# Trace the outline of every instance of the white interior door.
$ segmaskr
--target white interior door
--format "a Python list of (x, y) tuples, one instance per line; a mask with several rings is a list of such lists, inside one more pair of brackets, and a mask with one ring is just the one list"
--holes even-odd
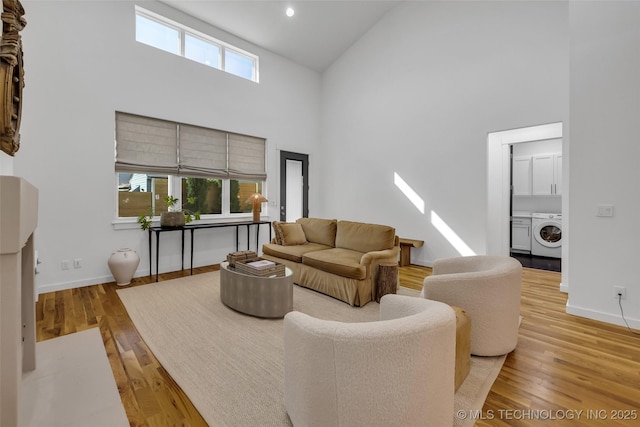
[(308, 203), (309, 181), (309, 158), (307, 154), (280, 151), (280, 221), (292, 222), (300, 218), (308, 217), (309, 211)]
[(298, 160), (286, 159), (286, 174), (287, 178), (286, 183), (286, 222), (293, 222), (303, 216), (303, 162)]

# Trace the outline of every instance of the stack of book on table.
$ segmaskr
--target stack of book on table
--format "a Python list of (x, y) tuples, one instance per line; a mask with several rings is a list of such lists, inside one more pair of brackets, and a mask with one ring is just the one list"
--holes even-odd
[(229, 253), (227, 256), (227, 261), (231, 267), (235, 267), (236, 261), (243, 260), (251, 260), (258, 258), (257, 252), (246, 250), (248, 251), (241, 251)]
[(235, 263), (236, 271), (241, 272), (239, 273), (254, 275), (263, 277), (278, 276), (285, 276), (285, 265), (272, 261), (260, 258), (254, 258), (256, 259), (242, 260), (237, 260)]

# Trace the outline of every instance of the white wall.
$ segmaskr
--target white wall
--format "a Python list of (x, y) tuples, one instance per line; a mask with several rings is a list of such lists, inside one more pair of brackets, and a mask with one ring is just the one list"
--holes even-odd
[[(564, 2), (406, 2), (397, 6), (323, 74), (322, 133), (322, 168), (327, 172), (320, 183), (322, 202), (319, 216), (363, 220), (396, 226), (399, 236), (425, 240), (424, 248), (412, 250), (412, 263), (430, 265), (437, 258), (459, 255), (459, 251), (431, 224), (431, 211), (435, 212), (474, 253), (485, 254), (487, 226), (487, 136), (489, 132), (568, 120), (568, 5)], [(398, 174), (424, 202), (424, 213), (420, 212), (394, 184), (394, 173)]]
[[(135, 42), (134, 23), (134, 3), (127, 1), (24, 1), (28, 24), (23, 32), (26, 83), (24, 94), (21, 148), (14, 160), (15, 175), (24, 177), (40, 190), (40, 208), (36, 244), (42, 262), (37, 280), (40, 292), (113, 280), (106, 264), (111, 251), (121, 247), (131, 247), (142, 257), (137, 275), (149, 274), (147, 234), (134, 225), (129, 229), (115, 230), (112, 222), (115, 216), (114, 131), (114, 111), (123, 111), (264, 137), (268, 139), (268, 170), (267, 197), (278, 206), (278, 149), (314, 154), (318, 143), (320, 75), (256, 47), (156, 2), (141, 2), (142, 6), (260, 55), (260, 83), (256, 84)], [(232, 228), (197, 231), (195, 265), (207, 265), (219, 262), (234, 248), (235, 234)], [(164, 233), (162, 237), (160, 272), (180, 269), (180, 233)], [(82, 258), (83, 268), (61, 271), (60, 260)], [(278, 212), (273, 207), (268, 213), (275, 219)], [(317, 192), (311, 191), (312, 203), (316, 203)]]
[(13, 169), (13, 165), (14, 161), (12, 156), (10, 156), (5, 153), (0, 151), (0, 175), (6, 175), (11, 176), (14, 174)]
[[(640, 238), (640, 171), (638, 164), (640, 149), (638, 142), (640, 107), (640, 58), (638, 51), (640, 44), (640, 4), (636, 2), (572, 2), (570, 9), (571, 46), (570, 127), (571, 151), (570, 235), (571, 249), (568, 259), (571, 275), (571, 284), (567, 312), (623, 325), (613, 286), (627, 287), (627, 299), (622, 302), (626, 318), (633, 327), (640, 328), (640, 280), (638, 276), (638, 242)], [(596, 217), (598, 204), (610, 204), (614, 206), (614, 217)]]

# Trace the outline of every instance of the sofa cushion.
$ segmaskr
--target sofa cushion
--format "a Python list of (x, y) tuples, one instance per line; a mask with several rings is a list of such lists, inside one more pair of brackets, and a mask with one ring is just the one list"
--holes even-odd
[(342, 248), (334, 248), (324, 250), (305, 253), (302, 258), (302, 263), (309, 266), (319, 269), (326, 272), (342, 276), (361, 280), (366, 278), (366, 267), (359, 262), (364, 253)]
[(330, 249), (330, 247), (314, 243), (309, 243), (301, 245), (286, 246), (275, 244), (263, 244), (263, 254), (296, 262), (301, 263), (303, 255), (309, 252)]
[(317, 243), (333, 247), (335, 247), (335, 241), (337, 225), (337, 220), (333, 219), (307, 218), (299, 218), (296, 222), (302, 225), (307, 241), (314, 243)]
[(293, 245), (299, 245), (307, 243), (305, 234), (301, 225), (297, 223), (281, 223), (280, 226), (282, 234), (282, 245), (288, 246)]
[(338, 221), (335, 246), (337, 248), (343, 248), (365, 253), (367, 252), (384, 250), (393, 248), (395, 241), (395, 228), (388, 226), (356, 222), (344, 221)]

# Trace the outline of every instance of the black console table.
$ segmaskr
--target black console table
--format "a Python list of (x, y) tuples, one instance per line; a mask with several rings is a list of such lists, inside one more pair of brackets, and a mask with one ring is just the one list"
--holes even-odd
[(194, 231), (200, 229), (231, 227), (235, 227), (236, 231), (236, 251), (239, 251), (239, 228), (245, 226), (247, 230), (247, 251), (250, 246), (250, 225), (256, 225), (256, 252), (259, 253), (259, 244), (260, 226), (263, 224), (269, 225), (269, 241), (271, 241), (272, 234), (271, 232), (270, 221), (264, 221), (252, 222), (238, 222), (218, 223), (196, 224), (190, 224), (179, 227), (151, 227), (148, 229), (149, 233), (149, 254), (150, 276), (153, 276), (152, 263), (152, 236), (154, 232), (156, 236), (156, 282), (158, 281), (159, 267), (160, 233), (164, 232), (177, 231), (181, 231), (181, 252), (182, 270), (184, 270), (184, 237), (185, 231), (190, 231), (191, 235), (190, 266), (190, 272), (193, 273), (193, 260), (194, 238)]

